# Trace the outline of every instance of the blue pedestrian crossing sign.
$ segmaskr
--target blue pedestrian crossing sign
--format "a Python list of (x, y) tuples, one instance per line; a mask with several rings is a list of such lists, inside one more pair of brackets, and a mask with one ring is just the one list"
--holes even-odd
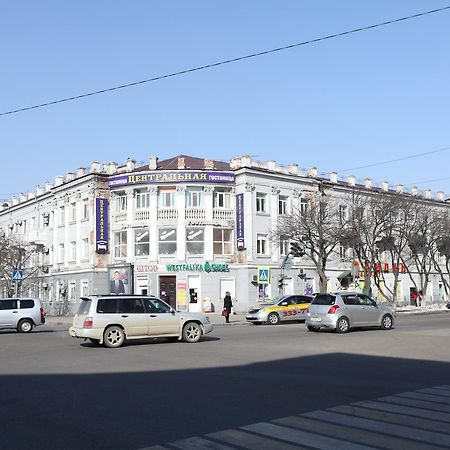
[(24, 271), (22, 270), (14, 269), (12, 272), (12, 277), (13, 281), (18, 282), (19, 282), (23, 281), (24, 277)]
[(257, 277), (258, 284), (269, 284), (270, 282), (270, 268), (264, 267), (266, 268), (258, 268)]

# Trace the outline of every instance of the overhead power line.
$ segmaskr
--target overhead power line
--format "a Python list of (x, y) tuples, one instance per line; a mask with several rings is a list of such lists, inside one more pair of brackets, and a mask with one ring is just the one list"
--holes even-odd
[(234, 58), (196, 67), (180, 71), (154, 77), (147, 79), (120, 85), (91, 92), (31, 106), (21, 108), (0, 113), (0, 116), (10, 115), (26, 111), (45, 107), (65, 102), (73, 101), (79, 99), (122, 89), (168, 78), (182, 75), (215, 67), (261, 56), (323, 41), (340, 37), (396, 23), (421, 17), (428, 15), (445, 11), (450, 9), (450, 5), (444, 7), (426, 11), (415, 14), (354, 29), (309, 40), (285, 46), (267, 50)]
[(396, 162), (412, 159), (420, 157), (427, 155), (443, 152), (450, 150), (450, 147), (445, 147), (439, 149), (420, 153), (411, 155), (390, 160), (374, 163), (362, 166), (355, 167), (338, 171), (339, 173), (353, 171), (368, 168), (384, 165)]

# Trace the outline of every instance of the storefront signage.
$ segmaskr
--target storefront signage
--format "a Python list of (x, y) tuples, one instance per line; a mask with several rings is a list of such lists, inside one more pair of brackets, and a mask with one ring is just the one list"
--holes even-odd
[(215, 171), (152, 171), (150, 172), (144, 172), (114, 176), (109, 179), (108, 184), (111, 189), (132, 185), (153, 184), (176, 183), (182, 182), (193, 183), (222, 183), (229, 184), (235, 182), (235, 176), (233, 172)]
[(208, 273), (213, 272), (229, 272), (229, 264), (212, 264), (207, 262), (204, 264), (170, 264), (166, 265), (167, 271), (189, 271), (204, 272)]
[(96, 253), (103, 254), (108, 252), (108, 199), (97, 197), (96, 200)]
[(138, 272), (158, 272), (158, 265), (154, 264), (156, 265), (135, 265), (135, 271)]
[(245, 250), (244, 233), (244, 194), (242, 193), (236, 195), (236, 226), (237, 250)]

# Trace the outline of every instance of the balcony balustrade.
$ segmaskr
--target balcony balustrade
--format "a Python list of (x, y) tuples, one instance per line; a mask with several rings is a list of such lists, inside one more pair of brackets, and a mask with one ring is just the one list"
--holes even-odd
[(177, 220), (178, 216), (178, 212), (177, 208), (159, 208), (157, 216), (158, 220)]
[(205, 209), (199, 208), (186, 208), (185, 213), (185, 218), (188, 219), (205, 219), (206, 215)]
[(214, 209), (213, 210), (213, 219), (216, 220), (233, 220), (235, 217), (234, 210), (232, 209), (228, 209), (216, 208)]
[(135, 211), (135, 221), (145, 221), (149, 220), (150, 215), (150, 211), (146, 209), (139, 209)]

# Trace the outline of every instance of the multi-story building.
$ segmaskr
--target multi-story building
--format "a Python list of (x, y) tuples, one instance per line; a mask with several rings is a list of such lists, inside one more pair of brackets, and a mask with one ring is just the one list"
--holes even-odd
[[(334, 172), (326, 179), (319, 176), (315, 168), (302, 172), (296, 164), (281, 168), (274, 160), (259, 164), (247, 156), (232, 159), (230, 163), (180, 155), (163, 161), (151, 156), (147, 164), (138, 166), (130, 159), (123, 165), (93, 162), (90, 169), (79, 168), (76, 173), (67, 173), (65, 177), (56, 177), (54, 182), (4, 204), (0, 211), (0, 227), (3, 233), (13, 234), (39, 249), (39, 276), (35, 284), (28, 284), (28, 288), (41, 297), (48, 308), (61, 308), (62, 303), (72, 311), (81, 295), (110, 292), (129, 292), (159, 295), (177, 308), (195, 311), (220, 309), (226, 291), (230, 292), (236, 309), (243, 311), (259, 300), (279, 294), (278, 279), (283, 267), (283, 289), (285, 293), (308, 293), (317, 291), (317, 275), (313, 265), (304, 258), (295, 258), (285, 265), (290, 242), (271, 242), (270, 236), (279, 218), (290, 214), (292, 210), (307, 208), (309, 194), (322, 188), (324, 184), (339, 197), (351, 191), (370, 192), (374, 189), (369, 179), (359, 185), (353, 176), (342, 182)], [(341, 254), (331, 262), (327, 270), (330, 290), (349, 282), (351, 262), (347, 255)], [(431, 199), (429, 191), (424, 191), (424, 199), (447, 208), (443, 192)], [(399, 297), (406, 299), (409, 295), (409, 284), (405, 278)], [(437, 298), (442, 288), (437, 280), (431, 291)], [(389, 192), (389, 186), (385, 183), (378, 189)]]

